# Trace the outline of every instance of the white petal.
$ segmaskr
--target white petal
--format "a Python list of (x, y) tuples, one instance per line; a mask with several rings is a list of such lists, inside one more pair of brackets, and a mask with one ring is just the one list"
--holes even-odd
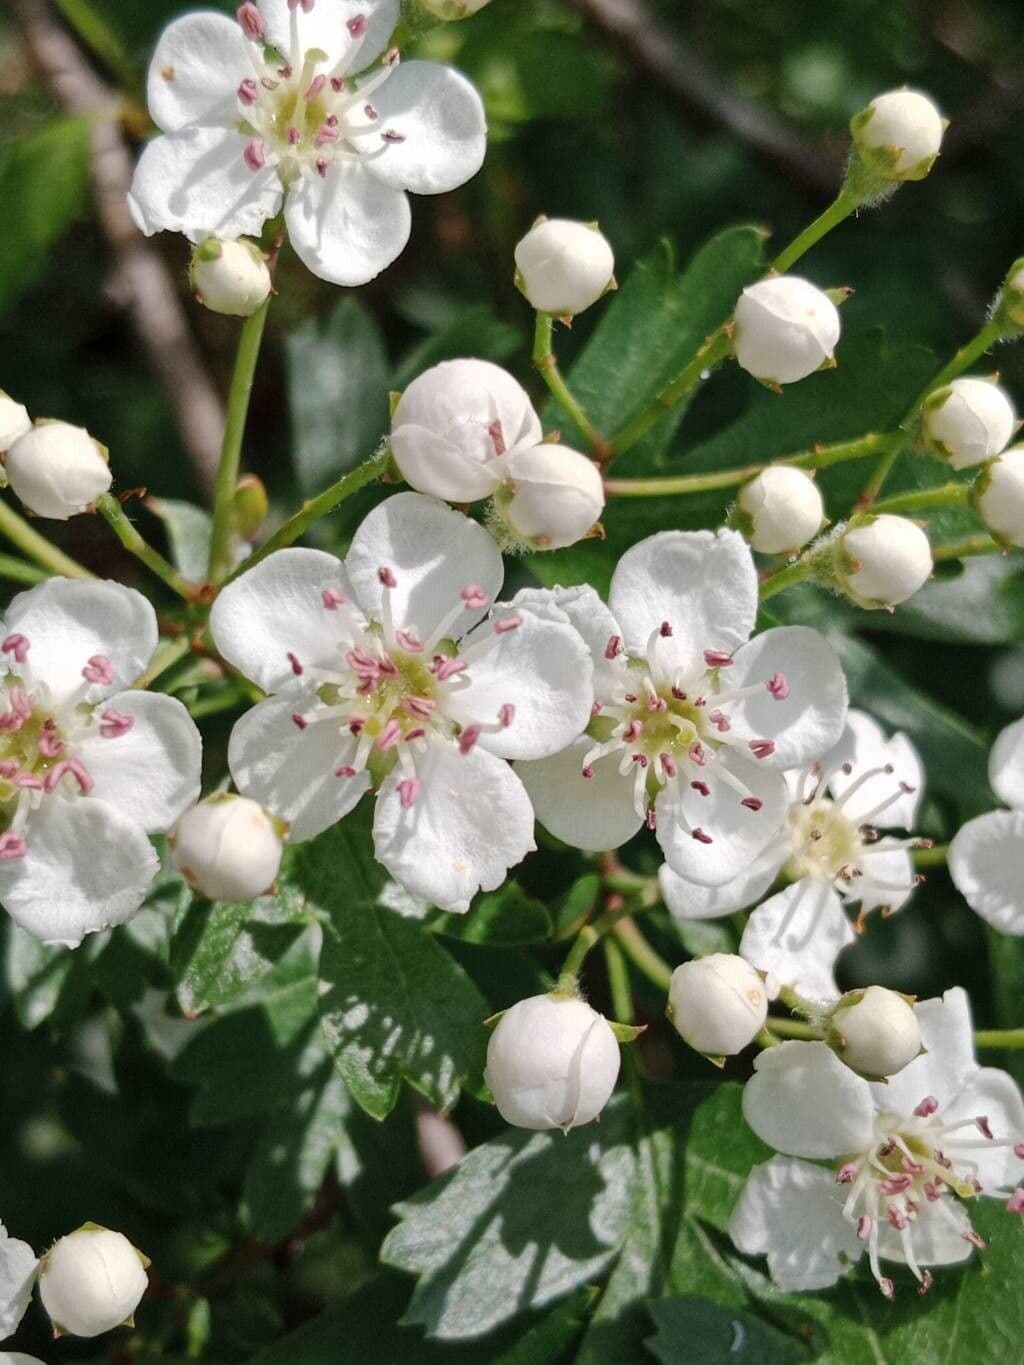
[(952, 880), (967, 902), (984, 920), (1003, 933), (1018, 936), (1024, 935), (1024, 810), (989, 812), (966, 823), (957, 833), (950, 844), (948, 864)]
[(915, 889), (913, 860), (909, 851), (896, 849), (889, 851), (876, 844), (858, 858), (856, 865), (862, 875), (848, 885), (848, 903), (859, 902), (861, 910), (865, 912), (885, 906), (891, 914), (904, 906)]
[(82, 670), (95, 655), (109, 659), (116, 681), (109, 688), (95, 683), (89, 693), (90, 699), (124, 688), (141, 676), (158, 643), (158, 628), (154, 610), (143, 594), (112, 581), (51, 579), (15, 597), (4, 615), (5, 634), (23, 634), (29, 640), (28, 663), (30, 681), (45, 684), (52, 702), (57, 706), (84, 687)]
[(587, 646), (569, 622), (545, 619), (517, 602), (476, 627), (462, 645), (467, 650), (493, 632), (493, 621), (519, 615), (522, 625), (499, 636), (499, 641), (462, 675), (470, 684), (455, 694), (446, 712), (461, 724), (494, 722), (505, 703), (515, 706), (513, 723), (499, 731), (481, 733), (480, 744), (501, 758), (539, 759), (556, 754), (582, 734), (590, 720), (593, 702), (592, 663)]
[(739, 533), (723, 530), (690, 532), (664, 531), (633, 546), (620, 560), (612, 578), (609, 599), (610, 610), (622, 627), (624, 638), (631, 652), (645, 652), (650, 635), (667, 620), (695, 662), (705, 648), (733, 653), (749, 636), (754, 626), (758, 604), (757, 578), (752, 555)]
[(779, 850), (773, 842), (749, 867), (727, 882), (713, 887), (705, 886), (682, 878), (665, 863), (659, 869), (659, 881), (663, 898), (671, 914), (679, 920), (706, 919), (721, 917), (747, 907), (759, 899), (775, 880), (785, 856), (784, 850)]
[(803, 878), (767, 900), (751, 914), (744, 931), (739, 950), (742, 957), (767, 975), (770, 992), (774, 995), (783, 987), (790, 987), (806, 998), (823, 1001), (836, 999), (839, 994), (833, 974), (836, 960), (840, 952), (854, 941), (855, 934), (837, 894), (829, 882), (815, 878)]
[(424, 785), (411, 809), (403, 808), (397, 787), (402, 774), (397, 767), (385, 782), (378, 797), (373, 828), (376, 857), (401, 885), (444, 911), (465, 912), (477, 890), (493, 890), (502, 884), (508, 871), (534, 849), (532, 807), (522, 783), (506, 762), (477, 747), (464, 756), (453, 743), (435, 742), (417, 763), (415, 772)]
[(915, 1009), (921, 1030), (922, 1044), (926, 1051), (884, 1084), (874, 1084), (872, 1088), (878, 1108), (908, 1116), (924, 1098), (930, 1096), (939, 1101), (941, 1113), (978, 1074), (969, 1001), (965, 991), (957, 986), (940, 997), (919, 1002)]
[(744, 1088), (743, 1115), (754, 1133), (773, 1148), (788, 1155), (827, 1160), (866, 1149), (872, 1143), (875, 1108), (869, 1084), (843, 1064), (824, 1042), (789, 1041), (763, 1051), (754, 1059), (755, 1073)]
[[(897, 792), (900, 783), (913, 790), (904, 792), (872, 822), (884, 828), (914, 829), (924, 787), (924, 769), (916, 748), (904, 734), (898, 732), (889, 738), (875, 720), (864, 712), (852, 709), (848, 712), (845, 729), (836, 746), (822, 761), (823, 771), (833, 773), (828, 787), (834, 797), (840, 798), (871, 769), (892, 766), (892, 774), (882, 773), (865, 781), (843, 804), (844, 814), (855, 824), (861, 824), (877, 806)], [(852, 769), (849, 775), (842, 771), (843, 763), (849, 763)]]
[[(368, 66), (387, 46), (400, 18), (399, 0), (320, 0), (308, 14), (300, 8), (297, 17), (299, 44), (302, 54), (314, 47), (328, 53), (328, 66), (342, 73), (361, 70)], [(257, 0), (267, 24), (267, 36), (286, 60), (290, 60), (290, 15), (287, 0)], [(363, 38), (353, 38), (347, 27), (348, 22), (361, 17), (368, 21)]]
[(598, 760), (593, 766), (593, 776), (588, 779), (582, 776), (583, 758), (593, 745), (591, 738), (583, 737), (558, 754), (541, 760), (515, 764), (532, 802), (538, 819), (555, 836), (574, 847), (595, 852), (617, 848), (633, 836), (643, 823), (634, 807), (632, 779), (619, 775), (617, 754)]
[(17, 1329), (30, 1301), (34, 1287), (38, 1262), (32, 1248), (26, 1243), (10, 1236), (0, 1223), (0, 1342), (12, 1336)]
[[(380, 568), (392, 569), (398, 585), (390, 591), (395, 624), (414, 630), (425, 640), (459, 602), (461, 590), (470, 585), (479, 585), (492, 601), (500, 591), (504, 569), (494, 540), (480, 525), (436, 499), (415, 493), (399, 493), (385, 500), (366, 517), (354, 535), (345, 563), (360, 604), (368, 616), (380, 621), (384, 590), (379, 577)], [(448, 633), (457, 640), (481, 618), (482, 611), (464, 611)]]
[[(945, 1198), (934, 1204), (924, 1202), (913, 1226), (911, 1246), (917, 1265), (924, 1267), (957, 1264), (970, 1258), (974, 1250), (973, 1244), (965, 1240), (965, 1234), (972, 1231), (971, 1221), (963, 1205), (953, 1198)], [(905, 1264), (905, 1256), (900, 1235), (885, 1222), (879, 1225), (879, 1255), (884, 1260)]]
[[(434, 194), (455, 189), (476, 174), (483, 162), (486, 149), (486, 120), (482, 100), (473, 85), (459, 72), (435, 62), (414, 60), (400, 64), (372, 98), (381, 130), (396, 133), (403, 139), (384, 142), (384, 151), (367, 164), (373, 175), (394, 188), (422, 194)], [(369, 135), (379, 139), (380, 131)]]
[[(704, 797), (683, 777), (668, 783), (656, 801), (656, 836), (667, 861), (682, 878), (715, 887), (735, 878), (776, 839), (789, 807), (788, 789), (781, 773), (732, 749), (721, 749), (714, 763), (701, 770), (701, 779), (710, 793)], [(753, 811), (741, 806), (742, 794), (721, 778), (719, 764), (740, 781), (748, 792), (763, 802), (760, 810)], [(692, 830), (700, 830), (711, 838), (710, 844), (693, 837)]]
[(777, 1157), (753, 1168), (730, 1220), (729, 1233), (738, 1249), (746, 1255), (767, 1255), (770, 1274), (777, 1287), (787, 1292), (818, 1290), (832, 1286), (864, 1250), (856, 1235), (856, 1227), (841, 1214), (846, 1191), (836, 1184), (833, 1173), (804, 1161)]
[(238, 117), (238, 88), (242, 79), (252, 74), (244, 37), (238, 24), (223, 14), (207, 11), (186, 14), (169, 25), (160, 36), (148, 72), (147, 99), (150, 115), (164, 133), (176, 132), (190, 125), (232, 126)]
[[(353, 616), (360, 627), (365, 621), (354, 601), (354, 590), (340, 561), (334, 556), (314, 549), (290, 548), (275, 552), (221, 590), (214, 603), (210, 619), (211, 630), (220, 654), (267, 693), (293, 687), (298, 681), (290, 655), (304, 668), (337, 668), (354, 640), (350, 624)], [(324, 607), (323, 592), (330, 587), (346, 597), (346, 611), (330, 610)]]
[(992, 748), (989, 759), (989, 779), (994, 790), (1000, 799), (1013, 808), (1024, 808), (1024, 718), (1004, 728), (998, 736)]
[[(197, 801), (200, 790), (202, 743), (198, 729), (181, 701), (161, 694), (133, 691), (117, 694), (99, 707), (94, 718), (97, 728), (73, 746), (75, 755), (84, 763), (95, 784), (91, 795), (116, 807), (149, 833), (168, 831), (183, 812)], [(107, 708), (135, 719), (131, 729), (118, 737), (103, 738), (97, 729)]]
[(770, 761), (780, 768), (798, 767), (822, 757), (836, 744), (842, 733), (847, 711), (847, 688), (839, 660), (825, 637), (810, 628), (796, 626), (772, 629), (754, 638), (736, 653), (733, 666), (725, 670), (724, 686), (740, 688), (764, 683), (781, 673), (790, 685), (787, 698), (779, 700), (765, 687), (756, 695), (726, 707), (734, 735), (747, 739), (769, 739), (775, 743), (775, 752)]
[(232, 239), (244, 235), (258, 236), (264, 222), (279, 211), (283, 193), (276, 170), (269, 165), (254, 173), (245, 162), (244, 155), (249, 139), (237, 132), (214, 127), (196, 127), (157, 137), (146, 146), (136, 167), (128, 202), (137, 226), (147, 235), (166, 230), (180, 232), (195, 240), (211, 235)]
[(609, 609), (590, 585), (581, 585), (576, 587), (547, 589), (522, 589), (513, 599), (515, 603), (529, 606), (534, 610), (540, 610), (545, 603), (551, 603), (570, 620), (590, 649), (594, 667), (594, 691), (599, 700), (617, 698), (627, 690), (628, 668), (621, 653), (608, 660), (607, 653), (611, 642), (622, 635), (619, 625)]
[(76, 946), (86, 934), (97, 932), (127, 920), (139, 909), (160, 862), (141, 826), (105, 802), (91, 798), (50, 797), (31, 815), (24, 830), (27, 852), (21, 859), (0, 861), (0, 901), (18, 925), (44, 942)]
[[(1024, 1163), (1006, 1143), (1016, 1144), (1024, 1141), (1024, 1101), (1016, 1081), (1006, 1071), (985, 1067), (976, 1071), (947, 1109), (942, 1109), (937, 1117), (946, 1122), (968, 1119), (986, 1118), (994, 1139), (991, 1146), (974, 1147), (966, 1154), (975, 1165), (977, 1177), (988, 1195), (1012, 1191), (1024, 1176)], [(973, 1141), (981, 1137), (979, 1132), (968, 1129), (960, 1135)], [(950, 1150), (955, 1151), (955, 1140), (950, 1139)]]
[(305, 729), (299, 729), (294, 722), (295, 699), (283, 697), (262, 702), (239, 718), (231, 733), (228, 754), (229, 768), (240, 792), (260, 803), (290, 826), (289, 838), (293, 843), (311, 839), (338, 821), (354, 807), (371, 783), (365, 771), (353, 777), (336, 776), (337, 769), (351, 762), (357, 743), (346, 731), (340, 731), (337, 717), (317, 720), (314, 712)]
[(318, 174), (304, 175), (289, 191), (285, 214), (290, 240), (298, 256), (312, 273), (329, 282), (350, 287), (363, 285), (377, 276), (402, 253), (411, 231), (411, 210), (405, 193), (386, 185), (361, 165), (335, 161), (321, 178)]

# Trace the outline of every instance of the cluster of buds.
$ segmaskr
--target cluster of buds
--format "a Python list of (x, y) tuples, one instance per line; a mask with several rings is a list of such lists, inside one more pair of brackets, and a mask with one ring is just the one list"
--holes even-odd
[(62, 521), (87, 510), (110, 488), (112, 480), (107, 449), (84, 429), (61, 421), (39, 419), (33, 424), (25, 407), (0, 390), (0, 458), (6, 480), (27, 509), (37, 516)]

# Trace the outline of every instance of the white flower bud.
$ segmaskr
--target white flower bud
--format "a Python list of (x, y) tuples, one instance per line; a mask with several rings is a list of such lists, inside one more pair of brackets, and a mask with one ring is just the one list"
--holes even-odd
[(691, 1047), (709, 1057), (717, 1058), (735, 1055), (748, 1046), (764, 1026), (767, 1017), (768, 999), (763, 980), (756, 970), (739, 956), (717, 953), (682, 964), (673, 971), (669, 991), (668, 1014), (675, 1029)]
[(881, 178), (893, 181), (920, 180), (927, 175), (939, 153), (946, 124), (931, 100), (923, 94), (908, 90), (898, 90), (878, 96), (850, 122), (851, 131), (856, 149), (862, 160)]
[(518, 1002), (502, 1015), (490, 1038), (484, 1078), (506, 1123), (533, 1130), (561, 1128), (565, 1130), (591, 1122), (602, 1110), (613, 1092), (620, 1068), (619, 1044), (607, 1020), (580, 999), (557, 995), (538, 995)]
[(602, 478), (595, 464), (585, 456), (558, 443), (547, 443), (516, 451), (507, 459), (506, 468), (509, 483), (496, 494), (496, 507), (502, 519), (516, 538), (542, 550), (563, 548), (579, 541), (591, 530), (603, 511), (605, 502)]
[(614, 285), (614, 257), (611, 246), (596, 226), (564, 219), (542, 219), (535, 224), (515, 247), (516, 283), (534, 309), (560, 317), (573, 316), (586, 310)]
[(392, 416), (391, 451), (403, 476), (413, 489), (453, 502), (471, 502), (491, 495), (506, 475), (507, 456), (518, 449), (536, 445), (544, 438), (540, 421), (526, 392), (507, 371), (489, 362), (475, 359), (458, 359), (437, 364), (413, 381), (399, 399)]
[(824, 522), (824, 506), (821, 494), (814, 480), (802, 470), (787, 466), (774, 466), (765, 469), (741, 488), (737, 501), (738, 509), (749, 525), (748, 539), (753, 549), (766, 554), (795, 553), (815, 536)]
[(41, 1299), (57, 1333), (92, 1338), (123, 1324), (130, 1324), (135, 1310), (149, 1284), (145, 1267), (150, 1263), (123, 1234), (91, 1224), (86, 1225), (59, 1240), (42, 1259), (38, 1283)]
[(930, 545), (924, 531), (911, 520), (889, 514), (879, 514), (869, 521), (849, 526), (838, 538), (837, 573), (840, 584), (854, 602), (868, 608), (890, 608), (906, 600), (919, 590), (931, 575), (933, 562)]
[(423, 7), (432, 14), (443, 20), (450, 21), (458, 20), (477, 13), (488, 4), (490, 0), (419, 0)]
[(244, 238), (229, 241), (209, 237), (194, 249), (189, 274), (190, 282), (199, 302), (212, 311), (224, 315), (247, 318), (256, 312), (271, 295), (272, 281), (266, 259), (256, 244)]
[(929, 447), (957, 470), (973, 467), (1000, 453), (1012, 438), (1016, 425), (1016, 413), (1007, 395), (994, 381), (966, 376), (953, 380), (949, 385), (932, 393), (925, 402), (922, 417), (922, 430)]
[(11, 398), (5, 391), (0, 390), (0, 454), (6, 453), (17, 440), (32, 429), (32, 422), (25, 407)]
[(876, 985), (849, 992), (839, 1001), (831, 1015), (826, 1040), (846, 1065), (868, 1079), (875, 1080), (895, 1075), (920, 1054), (922, 1043), (920, 1028), (914, 1008), (901, 994)]
[(268, 891), (278, 874), (283, 850), (281, 838), (273, 820), (259, 804), (247, 798), (231, 794), (217, 794), (202, 801), (182, 816), (169, 840), (176, 864), (191, 887), (211, 899), (238, 902), (247, 901)]
[(779, 276), (759, 281), (744, 290), (735, 308), (733, 342), (737, 361), (744, 370), (765, 383), (780, 385), (797, 381), (832, 363), (841, 328), (838, 310), (825, 293), (804, 279), (793, 276)]
[(5, 457), (5, 469), (9, 483), (23, 504), (36, 515), (62, 521), (85, 510), (110, 488), (112, 480), (105, 447), (91, 437), (85, 429), (57, 421), (40, 421), (28, 432), (15, 441)]
[(1016, 547), (1024, 547), (1024, 446), (1016, 446), (1004, 452), (986, 466), (973, 489), (975, 507), (980, 518), (994, 538), (1005, 544)]

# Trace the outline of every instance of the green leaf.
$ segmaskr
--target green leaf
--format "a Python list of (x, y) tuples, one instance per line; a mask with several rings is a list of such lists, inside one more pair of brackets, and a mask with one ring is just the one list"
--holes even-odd
[(206, 510), (183, 500), (149, 497), (146, 502), (147, 508), (163, 522), (167, 533), (172, 562), (186, 578), (196, 583), (205, 583), (208, 568), (210, 539), (212, 531), (212, 517)]
[(428, 923), (431, 929), (445, 936), (480, 946), (499, 947), (517, 946), (546, 941), (552, 932), (552, 919), (543, 903), (528, 895), (516, 882), (509, 881), (496, 892), (481, 896), (466, 915), (439, 914)]
[(649, 1310), (659, 1331), (645, 1342), (649, 1353), (665, 1365), (676, 1365), (683, 1360), (701, 1361), (701, 1365), (789, 1365), (810, 1359), (808, 1352), (791, 1339), (774, 1330), (753, 1316), (698, 1298), (674, 1298), (654, 1302)]
[(63, 1019), (74, 1016), (87, 1002), (92, 987), (87, 964), (97, 949), (91, 944), (77, 951), (46, 945), (11, 922), (7, 922), (3, 961), (4, 982), (22, 1027), (30, 1030), (53, 1018)]
[(499, 319), (484, 304), (461, 307), (446, 321), (404, 356), (392, 375), (389, 387), (399, 391), (428, 368), (445, 360), (469, 356), (499, 362), (507, 360), (524, 345), (523, 334)]

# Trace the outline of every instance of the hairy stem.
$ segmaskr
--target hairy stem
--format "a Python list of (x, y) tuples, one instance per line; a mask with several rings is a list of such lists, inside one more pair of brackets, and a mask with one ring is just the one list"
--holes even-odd
[(899, 513), (921, 509), (962, 506), (969, 502), (971, 489), (969, 484), (952, 482), (940, 487), (911, 490), (874, 503), (871, 511), (879, 513), (887, 512)]
[(534, 366), (541, 375), (553, 396), (570, 417), (576, 427), (585, 438), (595, 459), (599, 461), (606, 461), (611, 453), (606, 439), (590, 420), (579, 401), (573, 395), (560, 371), (553, 347), (553, 325), (555, 320), (551, 314), (537, 312), (534, 346), (532, 358)]
[(806, 560), (798, 560), (797, 562), (782, 569), (769, 576), (761, 584), (759, 593), (760, 601), (764, 602), (778, 593), (787, 589), (807, 579), (811, 573), (811, 566)]
[(194, 600), (195, 588), (158, 552), (144, 539), (127, 516), (119, 500), (108, 492), (97, 501), (97, 508), (127, 550), (144, 564), (174, 592), (188, 602)]
[(784, 273), (829, 232), (853, 213), (860, 206), (861, 198), (844, 187), (831, 205), (796, 236), (772, 262), (772, 269), (779, 274)]

